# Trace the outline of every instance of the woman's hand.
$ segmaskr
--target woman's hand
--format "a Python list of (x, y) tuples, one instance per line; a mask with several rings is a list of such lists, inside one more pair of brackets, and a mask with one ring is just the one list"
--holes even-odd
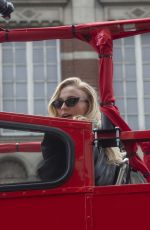
[(77, 115), (73, 117), (73, 120), (81, 120), (88, 121), (88, 118), (84, 116), (81, 115)]

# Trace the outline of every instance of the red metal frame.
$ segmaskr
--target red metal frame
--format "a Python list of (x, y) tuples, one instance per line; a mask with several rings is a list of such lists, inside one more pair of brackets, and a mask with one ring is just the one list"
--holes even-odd
[[(75, 154), (76, 158), (75, 162), (75, 166), (72, 177), (62, 186), (65, 187), (76, 187), (89, 186), (94, 185), (93, 166), (93, 158), (92, 147), (93, 135), (91, 131), (92, 131), (92, 126), (90, 122), (74, 121), (76, 120), (70, 121), (72, 120), (54, 118), (37, 116), (18, 114), (10, 113), (6, 113), (0, 112), (0, 121), (8, 121), (27, 124), (43, 125), (49, 127), (56, 127), (63, 131), (65, 131), (71, 138), (75, 144)], [(29, 143), (29, 148), (31, 145), (31, 143)], [(15, 148), (15, 143), (14, 146)]]
[[(21, 228), (25, 229), (28, 227), (38, 229), (46, 229), (49, 227), (57, 230), (61, 228), (69, 230), (70, 228), (73, 230), (80, 229), (87, 230), (98, 230), (99, 228), (103, 228), (107, 229), (114, 228), (118, 230), (123, 229), (136, 227), (137, 230), (141, 230), (141, 227), (146, 228), (148, 222), (142, 220), (148, 217), (149, 213), (144, 211), (149, 208), (150, 196), (150, 184), (114, 186), (94, 187), (93, 163), (92, 142), (94, 138), (91, 123), (87, 122), (36, 116), (0, 112), (0, 121), (9, 121), (27, 124), (33, 124), (42, 125), (50, 127), (56, 127), (68, 133), (70, 137), (74, 140), (75, 146), (75, 167), (72, 176), (63, 184), (56, 188), (32, 190), (28, 190), (8, 192), (0, 192), (0, 204), (3, 208), (0, 210), (1, 222), (1, 226), (7, 230), (13, 227), (18, 230)], [(149, 131), (139, 133), (141, 132), (121, 132), (121, 138), (123, 142), (129, 139), (132, 141), (135, 136), (137, 139), (141, 138), (144, 133), (149, 135)], [(108, 138), (109, 135), (103, 135), (102, 138)], [(127, 217), (124, 223), (123, 221), (123, 216)], [(133, 219), (137, 218), (135, 222), (133, 224)], [(117, 225), (115, 222), (117, 214)], [(145, 136), (144, 140), (150, 137)]]
[(40, 28), (29, 28), (13, 29), (9, 30), (7, 29), (1, 28), (0, 35), (0, 42), (17, 42), (32, 41), (36, 41), (54, 39), (68, 39), (75, 38), (78, 33), (85, 34), (87, 34), (90, 30), (93, 31), (97, 31), (97, 29), (102, 30), (106, 29), (106, 28), (110, 30), (113, 37), (113, 39), (118, 39), (124, 37), (133, 36), (137, 34), (140, 34), (150, 32), (150, 18), (140, 18), (140, 19), (118, 20), (114, 21), (100, 22), (88, 23), (84, 24), (61, 26), (54, 27)]
[(0, 144), (0, 153), (7, 153), (22, 152), (37, 152), (41, 151), (41, 143), (39, 142), (25, 142), (21, 143), (10, 143)]

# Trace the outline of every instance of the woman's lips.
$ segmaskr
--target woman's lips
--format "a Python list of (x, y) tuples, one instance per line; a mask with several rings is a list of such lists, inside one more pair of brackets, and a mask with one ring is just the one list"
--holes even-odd
[(72, 118), (72, 115), (70, 114), (64, 114), (60, 116), (63, 118)]

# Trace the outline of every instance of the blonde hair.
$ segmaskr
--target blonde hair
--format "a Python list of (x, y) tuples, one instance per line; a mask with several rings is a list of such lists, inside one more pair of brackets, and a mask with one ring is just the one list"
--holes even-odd
[(109, 147), (105, 148), (105, 152), (108, 158), (108, 162), (111, 164), (114, 164), (119, 165), (124, 162), (124, 161), (126, 158), (126, 152), (121, 152), (119, 148), (117, 147), (110, 147), (108, 148)]
[(58, 116), (57, 111), (52, 104), (53, 102), (54, 101), (59, 98), (60, 93), (62, 89), (66, 87), (71, 85), (83, 91), (87, 96), (89, 107), (87, 112), (84, 116), (90, 121), (91, 121), (98, 126), (100, 126), (101, 114), (99, 108), (97, 94), (94, 88), (87, 83), (83, 81), (79, 78), (75, 77), (70, 77), (72, 78), (68, 78), (63, 81), (57, 86), (55, 91), (48, 104), (48, 111), (49, 115), (53, 117), (57, 117)]
[[(87, 97), (88, 97), (89, 107), (87, 113), (83, 116), (78, 115), (77, 118), (83, 120), (84, 118), (90, 121), (92, 121), (94, 127), (99, 128), (100, 128), (101, 124), (101, 115), (99, 106), (98, 101), (97, 94), (94, 88), (87, 83), (81, 80), (80, 78), (76, 77), (72, 77), (64, 80), (57, 86), (48, 104), (48, 112), (51, 117), (58, 117), (58, 115), (57, 111), (53, 105), (52, 104), (55, 100), (59, 98), (61, 91), (64, 88), (71, 85), (74, 86), (79, 89), (86, 93)], [(119, 148), (113, 147), (111, 148), (107, 148), (106, 147), (105, 152), (108, 158), (108, 162), (112, 164), (119, 164), (123, 162), (123, 155), (120, 151)]]

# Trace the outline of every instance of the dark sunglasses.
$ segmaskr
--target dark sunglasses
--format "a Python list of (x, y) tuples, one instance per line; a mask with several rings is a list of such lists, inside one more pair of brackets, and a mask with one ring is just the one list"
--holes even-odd
[(58, 99), (52, 102), (52, 104), (56, 109), (60, 109), (64, 103), (66, 103), (64, 104), (68, 107), (74, 107), (79, 101), (88, 102), (87, 100), (80, 99), (80, 97), (72, 97), (65, 100), (61, 99)]

